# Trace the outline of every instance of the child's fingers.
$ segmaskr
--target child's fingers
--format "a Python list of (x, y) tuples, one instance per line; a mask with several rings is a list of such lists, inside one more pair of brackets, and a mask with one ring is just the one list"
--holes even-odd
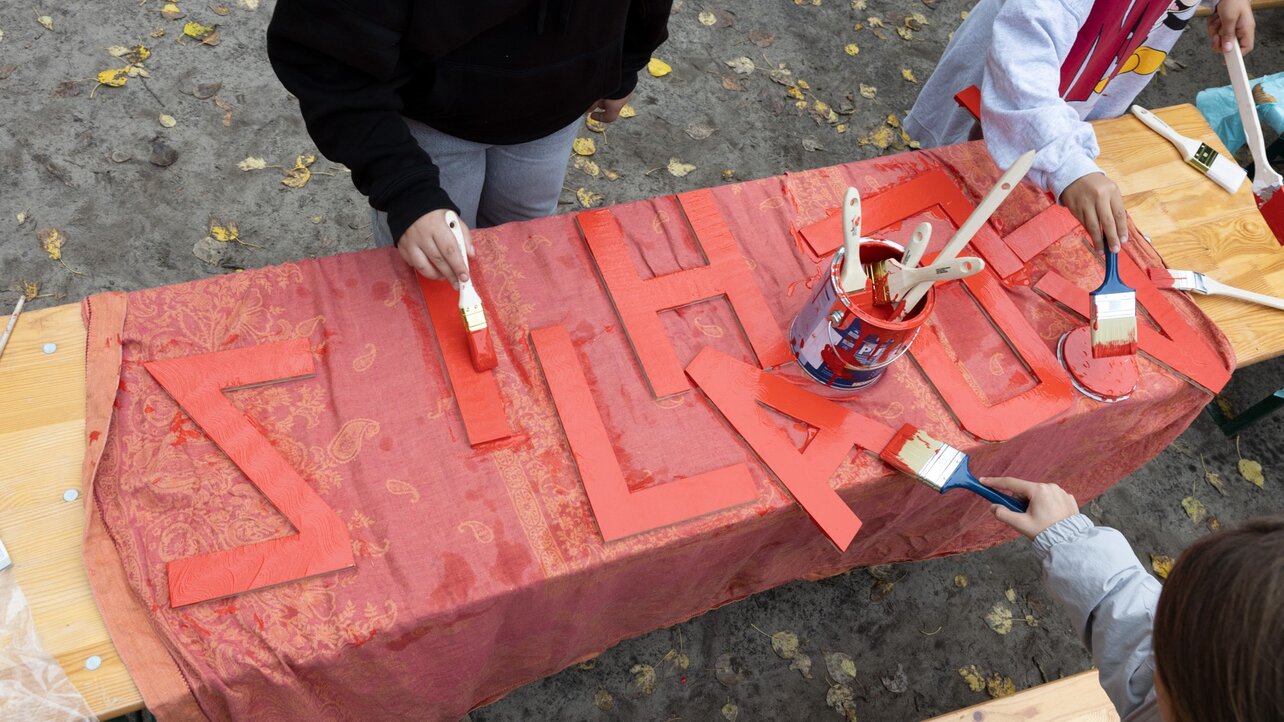
[[(1119, 244), (1128, 242), (1128, 229), (1127, 216), (1122, 197), (1117, 188), (1113, 188), (1110, 200), (1110, 205), (1116, 228)], [(1118, 253), (1119, 249), (1117, 246), (1113, 250)]]
[(1031, 535), (1026, 515), (1015, 512), (1001, 505), (993, 504), (991, 509), (996, 519), (1008, 525), (1029, 538)]
[(1075, 209), (1071, 209), (1078, 218), (1081, 224), (1087, 231), (1097, 247), (1102, 247), (1102, 233), (1101, 226), (1097, 217), (1096, 206), (1089, 202), (1081, 208)]
[(1101, 234), (1105, 241), (1104, 245), (1113, 251), (1117, 252), (1120, 246), (1120, 234), (1117, 226), (1115, 213), (1112, 207), (1111, 200), (1108, 196), (1101, 196), (1096, 199), (1096, 214), (1101, 227)]
[(1033, 490), (1038, 487), (1035, 483), (1012, 477), (984, 477), (980, 480), (985, 484), (996, 489), (1009, 492), (1017, 496), (1028, 499)]

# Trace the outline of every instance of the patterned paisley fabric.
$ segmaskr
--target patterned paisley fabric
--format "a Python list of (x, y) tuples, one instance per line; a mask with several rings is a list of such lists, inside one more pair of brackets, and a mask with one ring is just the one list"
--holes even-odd
[[(1011, 538), (977, 496), (933, 494), (856, 448), (829, 482), (865, 523), (846, 553), (838, 553), (699, 391), (654, 400), (571, 214), (474, 232), (480, 283), (500, 360), (497, 376), (514, 436), (476, 450), (469, 446), (414, 277), (390, 248), (234, 273), (169, 287), (88, 298), (89, 453), (85, 471), (93, 502), (85, 540), (91, 582), (118, 647), (150, 707), (163, 719), (299, 721), (389, 719), (454, 720), (513, 688), (595, 655), (618, 642), (795, 579), (826, 577), (857, 566), (921, 559), (981, 549)], [(305, 338), (314, 352), (315, 376), (225, 392), (347, 524), (356, 567), (173, 610), (167, 600), (166, 561), (293, 533), (289, 524), (147, 372), (141, 362)], [(928, 379), (907, 357), (895, 363), (882, 380), (846, 405), (892, 427), (910, 422), (971, 453), (978, 474), (1020, 476), (1060, 483), (1085, 503), (1148, 461), (1186, 428), (1210, 397), (1208, 392), (1143, 356), (1139, 386), (1129, 401), (1107, 405), (1076, 395), (1069, 410), (1003, 444), (984, 444), (963, 431)], [(980, 145), (967, 145), (718, 187), (712, 192), (784, 335), (818, 270), (796, 231), (830, 213), (851, 183), (868, 197), (929, 168), (944, 168), (975, 203), (998, 175)], [(608, 544), (602, 543), (528, 333), (553, 324), (568, 328), (628, 485), (635, 490), (738, 463), (748, 464), (759, 490), (754, 502)], [(1035, 382), (964, 291), (942, 292), (933, 322), (974, 390), (991, 403), (1025, 390)], [(673, 197), (612, 208), (630, 241), (635, 267), (644, 278), (704, 264)], [(751, 363), (753, 358), (728, 304), (717, 299), (662, 314), (665, 328), (683, 364), (708, 345)], [(1062, 237), (1030, 264), (1034, 278), (1050, 267), (1085, 289), (1099, 273), (1080, 230)], [(1026, 286), (1007, 292), (1049, 347), (1081, 321)], [(993, 220), (1002, 237), (1048, 206), (1047, 196), (1023, 186)], [(1182, 297), (1177, 310), (1231, 364), (1228, 342)], [(780, 424), (801, 445), (807, 429), (780, 416)], [(1159, 262), (1143, 242), (1131, 250), (1143, 266)], [(884, 232), (902, 240), (921, 217)], [(943, 217), (928, 214), (940, 239), (950, 230)]]

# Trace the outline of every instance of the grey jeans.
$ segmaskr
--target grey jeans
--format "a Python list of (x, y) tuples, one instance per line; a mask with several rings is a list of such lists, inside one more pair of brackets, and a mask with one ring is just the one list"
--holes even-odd
[[(472, 142), (448, 135), (419, 122), (406, 118), (406, 122), (414, 138), (439, 168), (441, 185), (459, 207), (463, 221), (471, 228), (495, 226), (512, 221), (528, 220), (553, 214), (557, 206), (574, 140), (581, 119), (544, 138), (520, 144), (497, 145)], [(386, 213), (374, 210), (372, 222), (375, 244), (382, 247), (395, 245), (387, 224)]]

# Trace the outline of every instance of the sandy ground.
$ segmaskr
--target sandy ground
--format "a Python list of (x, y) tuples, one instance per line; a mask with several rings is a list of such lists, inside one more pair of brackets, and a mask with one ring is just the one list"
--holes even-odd
[[(225, 6), (181, 3), (185, 17), (166, 19), (159, 0), (62, 3), (34, 0), (0, 4), (0, 304), (10, 308), (24, 284), (39, 284), (40, 297), (28, 308), (73, 302), (96, 291), (136, 289), (366, 247), (370, 241), (368, 210), (341, 168), (318, 158), (306, 186), (290, 189), (279, 182), (298, 156), (315, 152), (293, 102), (271, 74), (262, 41), (273, 0), (229, 0)], [(827, 703), (826, 654), (845, 653), (855, 661), (854, 709), (863, 720), (913, 720), (985, 700), (957, 672), (970, 664), (1024, 688), (1088, 668), (1090, 659), (1044, 591), (1028, 544), (1020, 542), (965, 556), (854, 572), (824, 581), (786, 585), (677, 626), (622, 643), (594, 661), (525, 687), (470, 715), (475, 722), (530, 720), (719, 720), (738, 710), (739, 719), (800, 720), (843, 719)], [(561, 209), (576, 210), (580, 187), (612, 204), (722, 183), (725, 174), (744, 180), (897, 152), (903, 145), (881, 148), (876, 133), (889, 114), (904, 116), (920, 86), (903, 78), (904, 69), (924, 81), (968, 4), (952, 0), (867, 2), (748, 0), (707, 5), (686, 0), (671, 17), (672, 40), (657, 54), (674, 67), (666, 78), (644, 78), (634, 102), (639, 114), (596, 136), (598, 166), (621, 174), (615, 182), (571, 168)], [(1244, 432), (1237, 446), (1203, 417), (1158, 459), (1085, 508), (1096, 520), (1123, 529), (1146, 564), (1152, 553), (1174, 555), (1209, 528), (1188, 519), (1179, 501), (1192, 493), (1223, 526), (1284, 505), (1280, 474), (1284, 415)], [(1154, 81), (1140, 100), (1151, 108), (1191, 101), (1199, 89), (1227, 82), (1198, 22), (1172, 55), (1179, 63)], [(1238, 372), (1225, 396), (1243, 407), (1282, 385), (1284, 363), (1270, 362)], [(1284, 69), (1284, 11), (1268, 11), (1259, 17), (1259, 49), (1248, 61), (1259, 73)], [(808, 98), (838, 110), (845, 132), (801, 109), (766, 73), (782, 64), (809, 85)], [(108, 50), (142, 43), (152, 53), (142, 64), (149, 75), (129, 77), (122, 87), (100, 86), (98, 73), (129, 64)], [(758, 632), (794, 631), (813, 664), (808, 679), (772, 653), (769, 637)], [(983, 617), (999, 602), (1016, 612), (1018, 622), (1007, 635), (993, 632)], [(1262, 490), (1240, 477), (1236, 465), (1240, 456), (1261, 461), (1267, 479)], [(188, 21), (219, 26), (217, 46), (182, 35)], [(62, 234), (62, 261), (50, 261), (37, 234), (52, 227)], [(635, 665), (649, 665), (657, 674), (653, 692), (637, 683)], [(208, 241), (212, 226), (236, 227), (236, 241)], [(696, 168), (682, 179), (663, 170), (673, 157)], [(1205, 482), (1205, 466), (1226, 481), (1225, 496)], [(755, 71), (737, 75), (727, 62), (750, 58)], [(261, 157), (269, 168), (242, 172), (237, 163)], [(680, 651), (690, 660), (685, 671), (672, 663)], [(860, 95), (860, 83), (876, 88), (872, 98)]]

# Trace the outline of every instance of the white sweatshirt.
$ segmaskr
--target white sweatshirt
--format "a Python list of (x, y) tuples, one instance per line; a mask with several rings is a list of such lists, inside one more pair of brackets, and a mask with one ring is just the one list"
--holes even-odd
[(1197, 9), (1195, 0), (981, 0), (956, 32), (905, 121), (906, 131), (926, 148), (967, 141), (975, 123), (967, 111), (957, 105), (953, 95), (972, 86), (981, 87), (982, 125), (987, 146), (997, 165), (1006, 168), (1025, 150), (1039, 150), (1029, 179), (1059, 198), (1064, 188), (1085, 175), (1100, 171), (1094, 161), (1100, 151), (1092, 128), (1085, 120), (1122, 116), (1159, 67)]
[(1070, 615), (1073, 625), (1088, 648), (1099, 671), (1100, 682), (1124, 722), (1160, 722), (1154, 687), (1154, 663), (1152, 649), (1154, 614), (1161, 590), (1160, 584), (1141, 564), (1124, 537), (1114, 529), (1095, 526), (1088, 517), (1079, 514), (1057, 523), (1040, 533), (1034, 540), (1034, 548), (1042, 563), (1044, 579), (1050, 593)]

